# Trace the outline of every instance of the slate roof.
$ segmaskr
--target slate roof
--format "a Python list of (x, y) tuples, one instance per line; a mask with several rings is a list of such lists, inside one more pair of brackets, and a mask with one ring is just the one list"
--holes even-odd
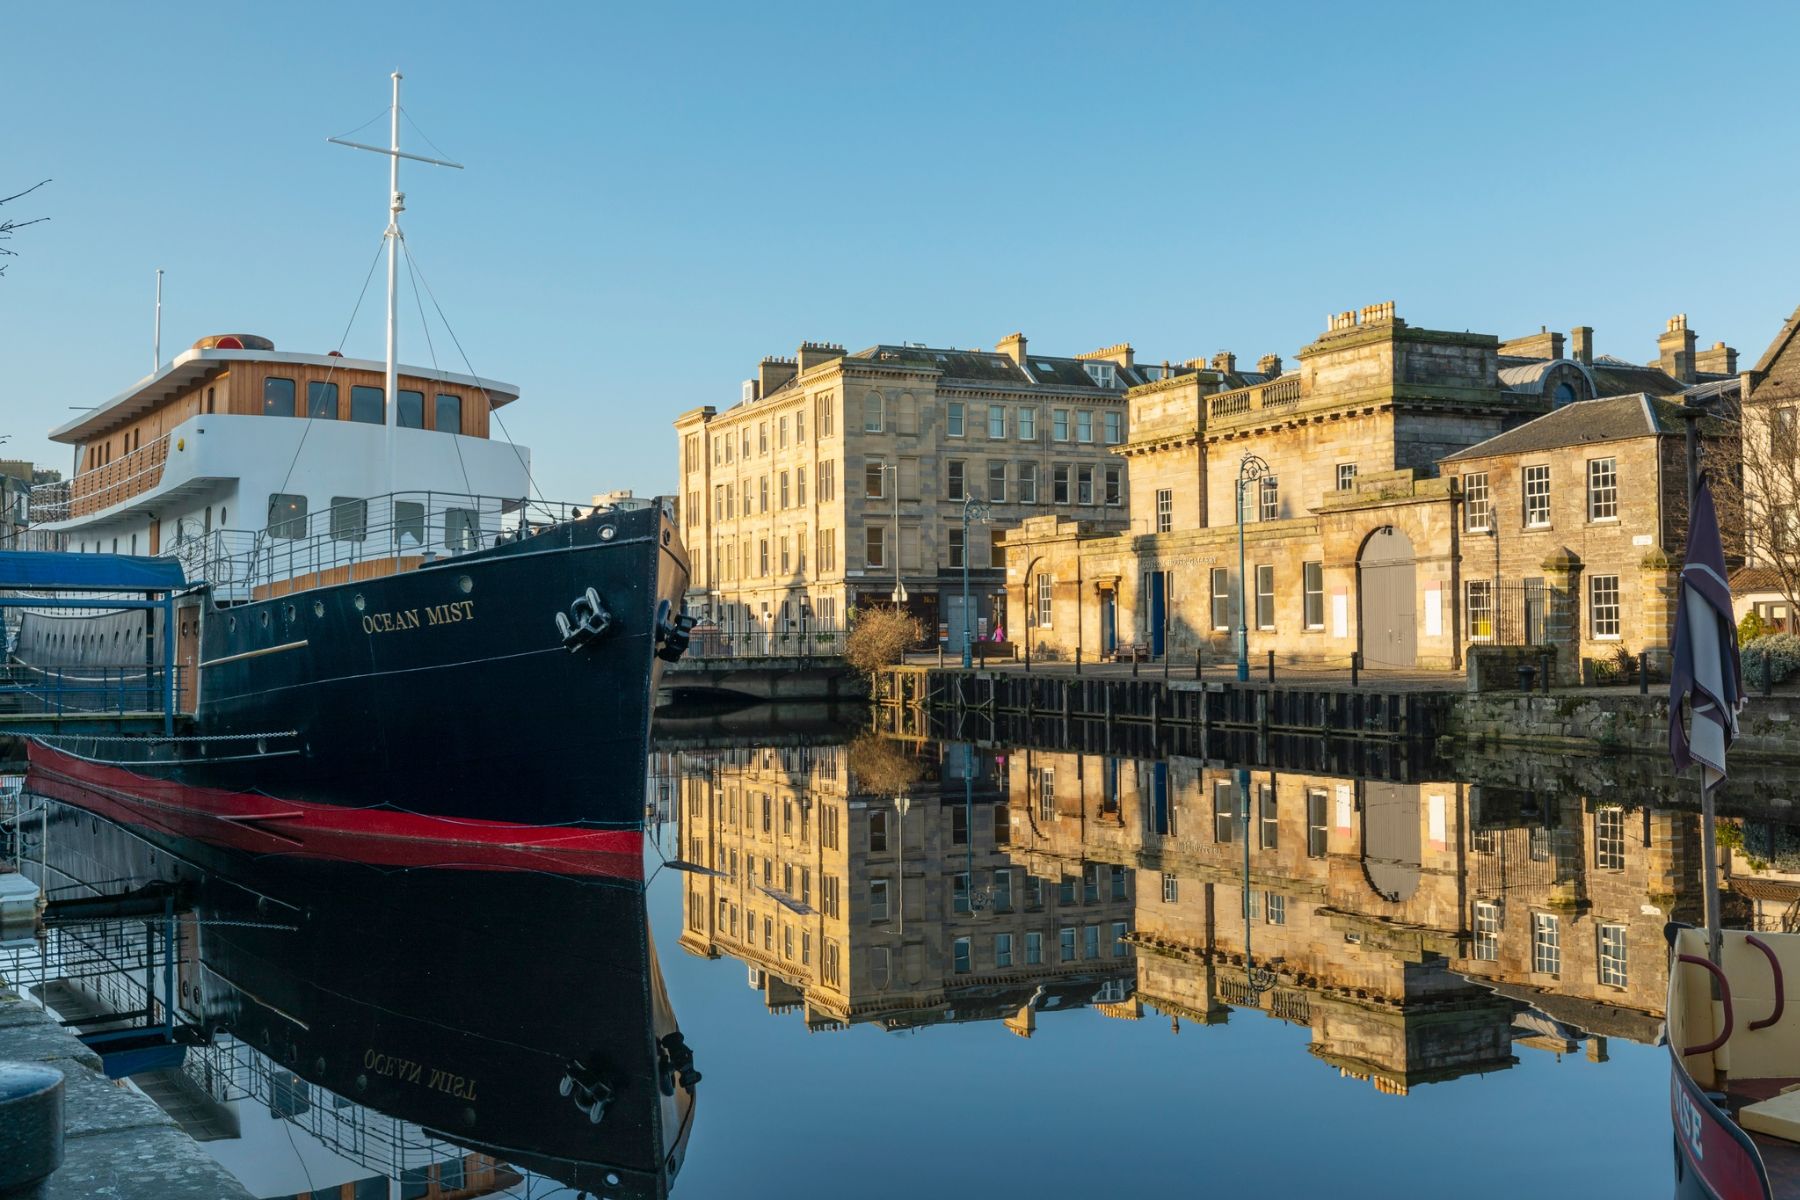
[[(1114, 364), (1117, 383), (1113, 388), (1102, 387), (1087, 371), (1085, 361), (1073, 358), (1029, 353), (1023, 367), (999, 352), (882, 344), (845, 356), (854, 360), (876, 361), (909, 367), (940, 370), (948, 383), (1003, 383), (1022, 387), (1039, 386), (1064, 387), (1110, 395), (1152, 380), (1143, 365), (1128, 368)], [(1171, 373), (1188, 373), (1187, 368), (1173, 368)]]
[(1647, 366), (1633, 363), (1608, 355), (1598, 355), (1590, 365), (1590, 373), (1594, 379), (1597, 395), (1609, 397), (1638, 392), (1659, 396), (1673, 396), (1682, 393), (1685, 385), (1656, 366)]
[(1471, 447), (1445, 457), (1444, 462), (1528, 453), (1575, 445), (1612, 441), (1679, 431), (1679, 419), (1672, 411), (1680, 406), (1640, 393), (1600, 398), (1569, 404)]
[(1573, 366), (1588, 378), (1591, 386), (1595, 383), (1593, 373), (1583, 364), (1577, 360), (1567, 358), (1551, 359), (1528, 359), (1511, 356), (1502, 356), (1499, 360), (1501, 364), (1497, 373), (1502, 387), (1511, 392), (1542, 395), (1546, 378), (1554, 367), (1565, 364)]

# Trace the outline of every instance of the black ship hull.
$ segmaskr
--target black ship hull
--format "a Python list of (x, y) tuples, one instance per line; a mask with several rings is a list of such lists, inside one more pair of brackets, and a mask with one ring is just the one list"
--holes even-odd
[[(260, 829), (303, 844), (311, 834), (615, 849), (606, 834), (635, 831), (642, 819), (649, 725), (660, 674), (659, 648), (687, 584), (686, 555), (661, 508), (602, 511), (514, 542), (392, 574), (295, 591), (228, 607), (208, 607), (200, 624), (196, 712), (180, 740), (48, 738), (30, 748), (33, 789), (72, 802), (139, 803), (152, 813), (181, 812)], [(612, 619), (606, 630), (570, 650), (556, 618), (591, 590)]]

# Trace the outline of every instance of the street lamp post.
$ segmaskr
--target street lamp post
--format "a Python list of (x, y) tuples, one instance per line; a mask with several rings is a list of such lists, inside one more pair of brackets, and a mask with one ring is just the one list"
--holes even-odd
[(991, 517), (991, 507), (986, 503), (969, 494), (965, 499), (962, 508), (962, 540), (963, 544), (962, 585), (962, 622), (963, 626), (962, 667), (966, 669), (972, 667), (972, 622), (970, 612), (970, 587), (969, 576), (970, 548), (969, 532), (971, 523), (987, 523)]
[(901, 579), (901, 534), (899, 520), (899, 464), (882, 465), (881, 469), (884, 473), (893, 472), (893, 551), (895, 571), (894, 584), (891, 598), (897, 610), (906, 603), (908, 596)]
[(1247, 484), (1266, 478), (1273, 478), (1269, 464), (1254, 453), (1246, 452), (1241, 460), (1236, 483), (1236, 510), (1239, 557), (1238, 591), (1239, 611), (1237, 676), (1238, 682), (1248, 682), (1249, 676), (1248, 640), (1245, 573), (1246, 567), (1244, 501), (1244, 494)]

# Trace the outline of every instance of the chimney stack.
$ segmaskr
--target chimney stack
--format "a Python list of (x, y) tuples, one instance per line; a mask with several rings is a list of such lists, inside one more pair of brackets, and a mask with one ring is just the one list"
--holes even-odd
[(1698, 352), (1695, 356), (1695, 367), (1698, 372), (1713, 374), (1731, 375), (1737, 373), (1737, 350), (1720, 341), (1707, 350)]
[(1683, 384), (1695, 383), (1695, 353), (1696, 335), (1687, 326), (1687, 314), (1675, 314), (1668, 322), (1666, 330), (1658, 339), (1659, 364), (1665, 372)]
[(1591, 365), (1594, 359), (1593, 337), (1594, 331), (1592, 327), (1582, 325), (1572, 329), (1569, 336), (1570, 356), (1579, 362)]
[(1012, 359), (1016, 364), (1023, 365), (1027, 352), (1027, 337), (1021, 332), (1015, 332), (1001, 339), (996, 346), (996, 351)]
[(784, 386), (796, 376), (798, 367), (793, 359), (769, 356), (762, 359), (759, 364), (757, 381), (756, 398), (764, 397), (772, 394)]
[(1231, 373), (1236, 371), (1236, 360), (1235, 353), (1223, 350), (1216, 353), (1211, 360), (1211, 369), (1220, 373)]
[(835, 359), (843, 357), (844, 351), (841, 345), (830, 343), (803, 342), (797, 353), (797, 370), (801, 373)]
[(1269, 354), (1260, 357), (1257, 364), (1258, 371), (1272, 378), (1280, 375), (1282, 371), (1282, 360), (1279, 355)]

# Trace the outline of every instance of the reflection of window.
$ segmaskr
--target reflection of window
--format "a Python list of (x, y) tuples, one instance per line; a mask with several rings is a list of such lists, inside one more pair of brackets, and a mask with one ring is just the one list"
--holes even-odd
[(368, 504), (366, 500), (352, 497), (333, 497), (331, 501), (330, 518), (330, 535), (335, 540), (360, 542), (365, 539), (367, 530)]
[(307, 521), (307, 499), (304, 495), (276, 493), (269, 496), (267, 528), (271, 537), (285, 539), (297, 539), (305, 536)]
[(1621, 988), (1626, 988), (1628, 979), (1627, 962), (1627, 930), (1625, 924), (1609, 923), (1598, 926), (1598, 980), (1602, 985)]
[(1277, 849), (1279, 836), (1276, 790), (1273, 784), (1261, 784), (1259, 788), (1259, 848), (1269, 850)]
[(1106, 465), (1104, 469), (1104, 501), (1106, 505), (1117, 506), (1124, 504), (1122, 468), (1116, 465)]
[(885, 879), (870, 880), (869, 891), (869, 918), (871, 922), (882, 923), (889, 919), (888, 896), (888, 883)]
[(968, 872), (955, 874), (953, 888), (953, 911), (957, 913), (967, 913), (971, 911), (971, 878)]
[(1073, 962), (1076, 958), (1077, 930), (1073, 927), (1064, 927), (1059, 930), (1059, 962)]
[(1090, 960), (1099, 958), (1099, 927), (1094, 925), (1083, 926), (1083, 958)]
[(1043, 962), (1042, 943), (1042, 934), (1037, 932), (1026, 932), (1025, 937), (1026, 965), (1038, 965)]
[(1308, 845), (1308, 857), (1318, 858), (1325, 856), (1327, 849), (1327, 832), (1326, 817), (1328, 800), (1327, 793), (1321, 789), (1311, 789), (1307, 796)]
[(1012, 908), (1012, 872), (1010, 868), (995, 869), (993, 887), (993, 907), (996, 912), (1009, 912)]
[(1599, 808), (1595, 817), (1595, 864), (1598, 869), (1609, 870), (1623, 870), (1625, 863), (1625, 814), (1622, 808), (1614, 806)]
[(1285, 895), (1273, 892), (1264, 892), (1264, 915), (1265, 923), (1272, 925), (1285, 925)]
[(951, 840), (953, 845), (967, 845), (969, 840), (969, 832), (968, 809), (964, 807), (958, 807), (951, 810), (952, 823)]
[(1561, 965), (1560, 946), (1560, 918), (1554, 915), (1542, 913), (1532, 913), (1533, 944), (1533, 971), (1553, 975), (1559, 974)]
[(995, 935), (994, 945), (995, 963), (996, 967), (1010, 967), (1013, 962), (1013, 937), (1009, 932)]
[(1179, 899), (1179, 881), (1178, 876), (1172, 873), (1166, 872), (1162, 874), (1162, 902), (1167, 903), (1176, 903)]
[(264, 415), (291, 417), (296, 416), (296, 385), (293, 379), (274, 377), (266, 377), (264, 383)]
[(1111, 928), (1112, 956), (1116, 958), (1128, 957), (1131, 949), (1125, 939), (1128, 932), (1128, 925), (1126, 921), (1121, 920), (1113, 922)]
[(1477, 902), (1474, 906), (1474, 934), (1473, 957), (1481, 961), (1496, 961), (1500, 921), (1498, 905), (1488, 902)]
[(891, 976), (891, 960), (889, 948), (884, 947), (874, 947), (871, 952), (871, 982), (875, 988), (886, 988), (889, 984)]
[(1225, 844), (1232, 842), (1236, 817), (1234, 799), (1233, 785), (1225, 781), (1216, 781), (1214, 789), (1214, 826), (1215, 842)]

